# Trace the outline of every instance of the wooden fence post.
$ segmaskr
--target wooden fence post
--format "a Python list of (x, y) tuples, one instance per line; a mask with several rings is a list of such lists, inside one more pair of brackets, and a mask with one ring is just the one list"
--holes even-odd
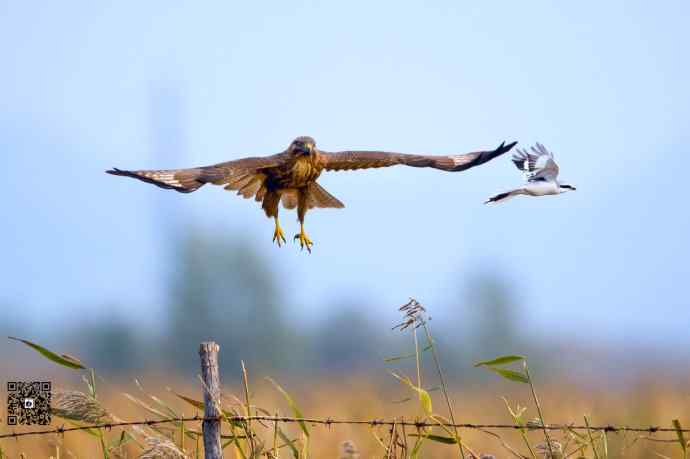
[(199, 351), (201, 362), (201, 372), (204, 383), (204, 403), (205, 407), (204, 414), (204, 418), (214, 418), (217, 420), (205, 420), (202, 425), (204, 444), (205, 459), (223, 459), (223, 454), (221, 444), (221, 399), (218, 360), (219, 345), (212, 341), (201, 343)]

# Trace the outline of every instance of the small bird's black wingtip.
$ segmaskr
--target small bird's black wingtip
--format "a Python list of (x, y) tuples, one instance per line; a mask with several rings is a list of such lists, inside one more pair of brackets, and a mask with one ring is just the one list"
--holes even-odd
[(117, 168), (113, 167), (114, 168), (105, 171), (105, 173), (113, 175), (122, 175), (123, 173), (123, 171)]

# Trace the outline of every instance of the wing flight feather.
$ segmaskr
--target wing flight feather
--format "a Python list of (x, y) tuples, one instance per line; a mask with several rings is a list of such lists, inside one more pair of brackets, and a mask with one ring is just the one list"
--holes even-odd
[(504, 141), (496, 150), (471, 152), (457, 155), (440, 155), (406, 154), (393, 152), (373, 151), (345, 151), (333, 153), (323, 152), (325, 160), (324, 169), (332, 171), (351, 170), (386, 167), (398, 165), (404, 165), (414, 167), (426, 167), (455, 172), (462, 171), (482, 164), (509, 151), (517, 142), (506, 145)]

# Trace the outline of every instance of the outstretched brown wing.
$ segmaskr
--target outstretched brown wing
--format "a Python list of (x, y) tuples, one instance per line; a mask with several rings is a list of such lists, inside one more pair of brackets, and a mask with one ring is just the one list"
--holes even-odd
[(513, 142), (507, 145), (503, 142), (496, 150), (472, 152), (468, 154), (440, 156), (396, 153), (377, 151), (346, 151), (334, 153), (323, 152), (325, 160), (324, 169), (329, 170), (350, 170), (386, 167), (398, 165), (405, 165), (415, 167), (429, 167), (442, 170), (455, 172), (465, 170), (482, 164), (509, 151), (518, 142)]
[(225, 190), (237, 190), (237, 194), (247, 198), (255, 197), (257, 201), (261, 201), (266, 194), (267, 190), (265, 186), (265, 181), (267, 177), (264, 170), (281, 165), (285, 159), (285, 153), (281, 153), (266, 157), (255, 157), (226, 162), (210, 166), (204, 168), (209, 176), (214, 177), (208, 182), (218, 185), (225, 185)]
[(134, 171), (122, 170), (115, 168), (106, 172), (113, 175), (132, 177), (165, 189), (171, 189), (184, 193), (189, 193), (208, 183), (219, 185), (226, 185), (225, 189), (236, 190), (246, 198), (251, 197), (261, 190), (265, 176), (261, 171), (264, 169), (277, 166), (283, 159), (283, 153), (265, 157), (253, 157), (230, 161), (209, 166), (186, 169), (162, 170), (140, 170)]

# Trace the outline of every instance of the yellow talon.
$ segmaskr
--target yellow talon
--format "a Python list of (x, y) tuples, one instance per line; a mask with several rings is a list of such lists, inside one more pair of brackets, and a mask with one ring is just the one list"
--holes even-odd
[(309, 253), (311, 253), (311, 247), (313, 243), (309, 238), (305, 232), (304, 230), (304, 226), (305, 225), (301, 224), (300, 234), (299, 232), (296, 236), (295, 234), (293, 241), (299, 239), (300, 245), (302, 250), (306, 247)]
[(278, 218), (276, 216), (275, 218), (275, 229), (273, 237), (273, 242), (277, 243), (277, 244), (280, 248), (283, 242), (284, 244), (286, 241), (284, 234), (279, 224)]

